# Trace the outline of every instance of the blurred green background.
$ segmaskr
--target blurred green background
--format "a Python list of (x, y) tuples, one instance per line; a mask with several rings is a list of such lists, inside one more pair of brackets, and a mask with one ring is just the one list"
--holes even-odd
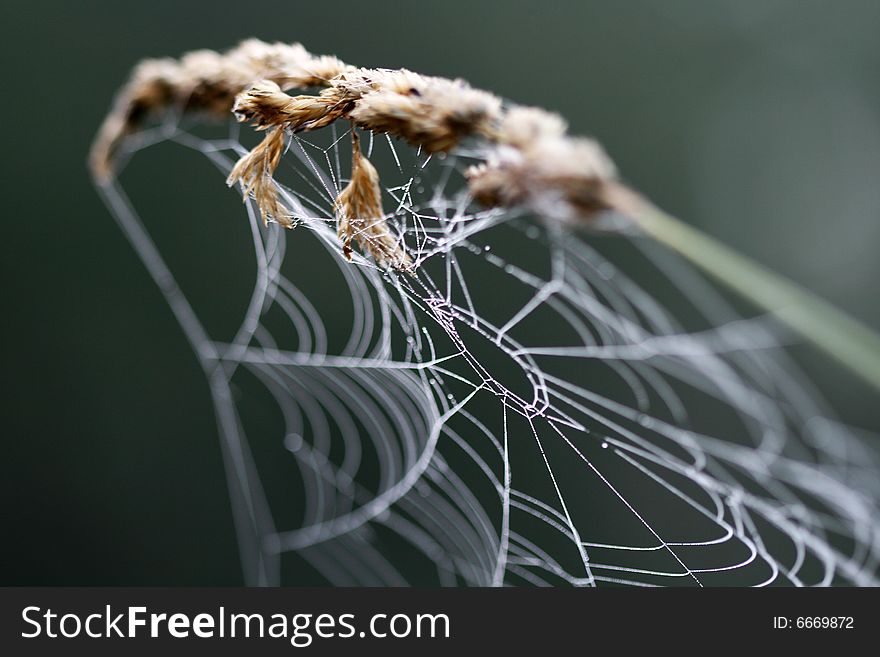
[[(5, 238), (0, 240), (3, 296), (2, 507), (5, 539), (0, 547), (0, 584), (235, 584), (241, 577), (212, 409), (202, 374), (164, 300), (90, 185), (84, 162), (88, 146), (116, 90), (139, 58), (177, 55), (194, 48), (226, 49), (245, 37), (302, 42), (315, 53), (334, 53), (351, 63), (459, 77), (518, 102), (546, 107), (567, 116), (573, 132), (597, 136), (629, 181), (671, 211), (838, 304), (874, 327), (880, 327), (877, 281), (880, 274), (880, 2), (806, 0), (493, 2), (172, 2), (153, 0), (149, 3), (59, 2), (5, 3), (2, 12), (5, 75), (3, 153)], [(807, 353), (806, 363), (845, 421), (880, 430), (876, 396), (817, 354)], [(189, 224), (186, 229), (209, 240), (209, 227)]]

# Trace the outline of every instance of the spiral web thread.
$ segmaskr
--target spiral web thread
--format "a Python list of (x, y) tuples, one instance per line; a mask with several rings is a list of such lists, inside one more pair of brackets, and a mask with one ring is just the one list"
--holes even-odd
[[(300, 581), (284, 557), (294, 552), (333, 585), (846, 585), (877, 585), (879, 468), (869, 440), (832, 418), (780, 346), (781, 335), (767, 318), (741, 319), (715, 290), (679, 260), (637, 236), (602, 237), (511, 210), (481, 209), (463, 192), (462, 170), (483, 153), (477, 141), (444, 156), (426, 156), (382, 135), (362, 135), (363, 151), (379, 165), (387, 221), (418, 265), (413, 276), (383, 271), (357, 253), (350, 264), (341, 257), (332, 203), (349, 179), (350, 137), (335, 125), (312, 134), (291, 135), (279, 172), (281, 197), (297, 218), (296, 230), (262, 226), (253, 200), (245, 203), (257, 264), (251, 301), (233, 340), (219, 341), (206, 332), (117, 181), (99, 189), (168, 301), (205, 371), (215, 404), (246, 581), (263, 586)], [(332, 345), (319, 301), (300, 291), (296, 270), (285, 270), (285, 257), (293, 245), (318, 242), (328, 250), (323, 265), (343, 280), (334, 303), (352, 306), (346, 344)], [(225, 138), (206, 138), (173, 117), (127, 140), (127, 155), (166, 141), (203, 153), (225, 177), (244, 152), (235, 123)], [(285, 431), (273, 436), (248, 433), (232, 388), (247, 372), (284, 417)], [(292, 526), (282, 500), (271, 499), (252, 451), (259, 442), (298, 483), (302, 515)], [(654, 269), (640, 284), (599, 249), (613, 241), (624, 242)], [(653, 291), (665, 284), (703, 317), (699, 331), (686, 328)], [(705, 408), (724, 419), (708, 421)]]

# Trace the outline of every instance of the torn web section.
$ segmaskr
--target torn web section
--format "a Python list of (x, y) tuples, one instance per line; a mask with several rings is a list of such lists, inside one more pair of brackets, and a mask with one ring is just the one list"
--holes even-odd
[[(262, 226), (251, 202), (243, 222), (230, 193), (215, 192), (224, 207), (201, 221), (188, 213), (185, 226), (220, 253), (223, 239), (250, 256), (244, 300), (232, 305), (227, 288), (215, 314), (233, 327), (212, 329), (194, 298), (197, 283), (183, 287), (203, 332), (186, 330), (209, 378), (220, 423), (246, 571), (256, 583), (414, 584), (737, 585), (874, 583), (877, 570), (877, 482), (868, 475), (853, 488), (853, 472), (876, 473), (876, 463), (862, 440), (834, 421), (816, 421), (827, 413), (779, 347), (781, 336), (764, 319), (742, 320), (719, 294), (681, 263), (633, 237), (580, 231), (522, 210), (481, 209), (466, 192), (462, 171), (485, 155), (485, 146), (474, 141), (449, 154), (429, 156), (382, 135), (362, 135), (361, 148), (380, 173), (384, 220), (416, 263), (414, 275), (381, 270), (357, 249), (348, 263), (335, 232), (334, 201), (350, 177), (350, 136), (342, 125), (290, 136), (277, 176), (281, 196), (298, 224), (294, 231)], [(245, 149), (236, 128), (212, 137), (187, 126), (163, 124), (158, 135), (192, 153), (206, 156), (224, 177)], [(181, 279), (191, 275), (193, 258), (183, 258), (173, 272)], [(147, 225), (173, 236), (182, 226), (152, 220)]]

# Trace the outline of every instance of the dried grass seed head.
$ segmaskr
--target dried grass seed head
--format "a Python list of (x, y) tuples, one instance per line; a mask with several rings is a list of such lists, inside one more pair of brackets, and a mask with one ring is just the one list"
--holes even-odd
[(248, 39), (225, 53), (206, 50), (198, 50), (185, 54), (178, 60), (167, 58), (146, 60), (136, 67), (130, 79), (119, 92), (93, 143), (89, 159), (91, 171), (98, 180), (105, 180), (114, 175), (114, 156), (125, 137), (135, 132), (147, 117), (174, 107), (187, 111), (197, 111), (220, 117), (227, 117), (237, 95), (257, 81), (264, 79), (273, 81), (285, 88), (323, 86), (331, 79), (352, 68), (334, 57), (312, 55), (299, 44), (266, 43), (255, 39)]
[[(135, 130), (146, 116), (173, 106), (220, 116), (230, 111), (268, 133), (262, 142), (238, 161), (228, 179), (230, 185), (241, 182), (245, 197), (253, 194), (265, 222), (273, 220), (288, 228), (294, 225), (290, 211), (281, 204), (273, 175), (281, 158), (286, 131), (314, 130), (344, 118), (363, 129), (398, 137), (428, 152), (453, 150), (463, 138), (474, 135), (486, 139), (485, 161), (465, 172), (472, 195), (486, 206), (530, 205), (558, 218), (590, 220), (598, 210), (613, 206), (619, 196), (608, 191), (618, 187), (615, 166), (595, 140), (567, 136), (565, 123), (559, 116), (536, 108), (504, 107), (499, 97), (461, 81), (421, 75), (407, 70), (353, 68), (334, 57), (312, 55), (299, 44), (265, 43), (251, 38), (224, 54), (201, 49), (175, 59), (149, 60), (138, 66), (128, 84), (123, 88), (96, 139), (91, 154), (91, 169), (99, 180), (113, 175), (113, 157), (123, 138)], [(405, 269), (411, 264), (382, 217), (378, 173), (355, 148), (352, 181), (335, 202), (341, 233), (348, 243), (354, 238), (378, 263)], [(323, 86), (321, 93), (291, 96), (284, 89)]]
[(236, 163), (227, 179), (227, 185), (232, 186), (240, 182), (243, 189), (243, 198), (245, 202), (252, 193), (258, 207), (265, 226), (272, 220), (287, 228), (294, 228), (293, 214), (279, 201), (277, 185), (272, 175), (279, 163), (285, 146), (285, 131), (281, 126), (269, 129), (263, 140)]
[(337, 234), (343, 242), (343, 253), (347, 260), (351, 260), (351, 241), (355, 239), (364, 252), (368, 253), (380, 267), (391, 267), (397, 270), (410, 270), (413, 263), (406, 250), (402, 240), (394, 236), (386, 221), (382, 207), (379, 175), (375, 168), (361, 152), (356, 131), (352, 130), (352, 170), (350, 182), (339, 194), (334, 204), (337, 221)]

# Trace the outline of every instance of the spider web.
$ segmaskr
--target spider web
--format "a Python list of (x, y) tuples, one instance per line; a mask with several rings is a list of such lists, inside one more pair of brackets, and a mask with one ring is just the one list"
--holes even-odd
[[(127, 139), (126, 157), (165, 144), (202, 155), (218, 170), (217, 189), (230, 216), (192, 217), (208, 250), (232, 224), (249, 226), (251, 261), (252, 292), (241, 310), (226, 308), (235, 330), (214, 330), (180, 280), (192, 274), (185, 267), (173, 273), (147, 229), (174, 232), (173, 223), (155, 216), (144, 224), (118, 182), (99, 190), (164, 294), (204, 370), (214, 401), (246, 581), (260, 586), (302, 582), (306, 571), (333, 585), (877, 585), (880, 479), (871, 440), (837, 421), (785, 353), (786, 336), (766, 317), (743, 318), (727, 299), (677, 258), (636, 235), (576, 229), (517, 210), (482, 209), (470, 200), (463, 184), (463, 169), (486, 154), (477, 141), (446, 155), (429, 156), (380, 135), (362, 135), (362, 146), (381, 174), (385, 219), (418, 265), (414, 275), (383, 271), (357, 253), (350, 264), (342, 256), (331, 205), (350, 175), (350, 135), (338, 127), (292, 136), (278, 172), (280, 195), (297, 218), (298, 228), (263, 227), (253, 201), (245, 202), (246, 223), (222, 180), (246, 149), (236, 124), (208, 132), (173, 115), (157, 126)], [(619, 227), (619, 218), (608, 216), (604, 224)]]

